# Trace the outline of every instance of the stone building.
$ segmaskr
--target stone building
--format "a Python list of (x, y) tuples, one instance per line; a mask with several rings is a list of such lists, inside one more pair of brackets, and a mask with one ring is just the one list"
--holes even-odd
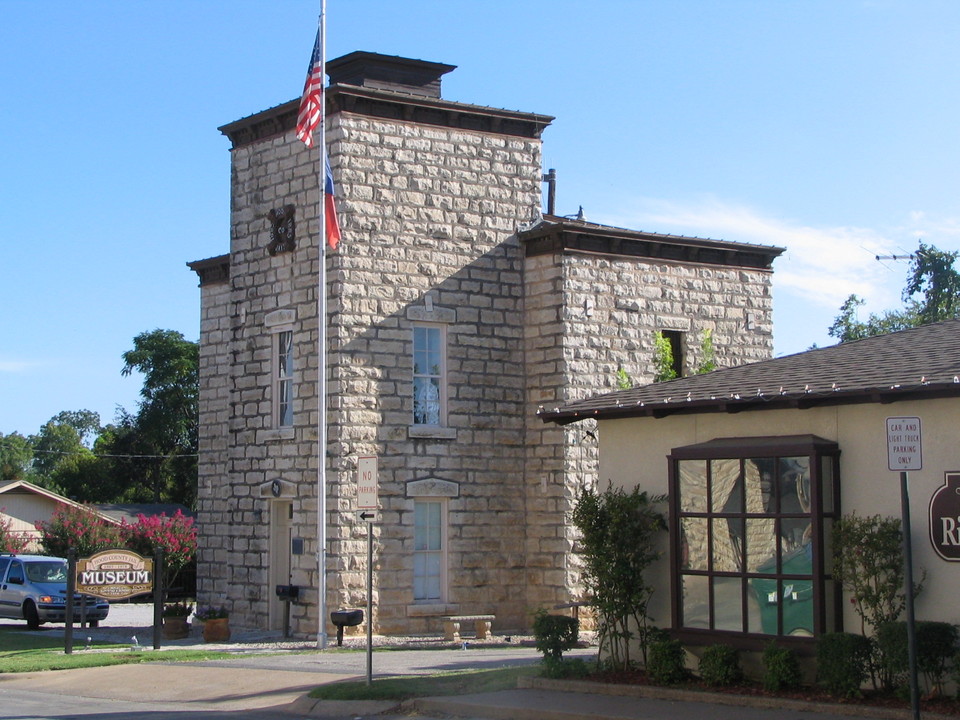
[[(440, 81), (454, 66), (357, 52), (327, 63), (327, 138), (343, 241), (325, 256), (327, 275), (328, 440), (326, 454), (327, 607), (363, 607), (366, 600), (366, 527), (356, 515), (357, 459), (377, 457), (380, 517), (375, 527), (374, 630), (384, 634), (440, 632), (444, 614), (495, 614), (494, 632), (527, 629), (532, 612), (579, 599), (579, 572), (569, 515), (579, 487), (596, 479), (597, 445), (593, 427), (545, 425), (537, 416), (538, 406), (575, 401), (628, 377), (637, 383), (652, 378), (654, 332), (665, 331), (677, 350), (677, 363), (689, 374), (700, 359), (702, 334), (709, 329), (720, 365), (735, 365), (772, 356), (770, 268), (781, 248), (627, 231), (541, 213), (541, 134), (554, 118), (443, 100)], [(293, 632), (302, 636), (334, 629), (319, 621), (318, 502), (318, 149), (307, 149), (294, 135), (299, 99), (221, 127), (232, 144), (230, 253), (190, 264), (201, 285), (201, 388), (198, 600), (228, 604), (238, 625), (280, 629), (285, 615), (274, 586), (292, 584), (302, 589), (289, 613)]]

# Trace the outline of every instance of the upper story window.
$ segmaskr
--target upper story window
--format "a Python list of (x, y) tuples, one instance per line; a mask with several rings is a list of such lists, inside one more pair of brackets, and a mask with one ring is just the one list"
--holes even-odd
[(441, 426), (446, 424), (446, 406), (445, 327), (437, 325), (414, 325), (413, 332), (413, 425)]
[(839, 590), (831, 576), (831, 559), (827, 544), (838, 513), (839, 488), (837, 480), (839, 450), (836, 444), (813, 436), (723, 439), (673, 450), (670, 460), (673, 626), (689, 639), (707, 640), (721, 632), (762, 636), (809, 637), (840, 629)]
[(274, 367), (273, 400), (274, 421), (275, 427), (289, 427), (293, 425), (293, 409), (294, 391), (293, 374), (294, 370), (293, 353), (293, 332), (289, 330), (274, 333)]

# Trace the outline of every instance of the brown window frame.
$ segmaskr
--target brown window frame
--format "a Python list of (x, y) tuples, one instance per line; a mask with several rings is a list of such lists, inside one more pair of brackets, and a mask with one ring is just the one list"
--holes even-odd
[[(761, 649), (773, 639), (812, 652), (817, 637), (824, 633), (842, 629), (841, 590), (830, 574), (832, 562), (829, 556), (828, 530), (840, 516), (839, 446), (834, 442), (812, 435), (724, 438), (673, 449), (669, 456), (671, 621), (674, 635), (687, 644), (712, 644), (720, 641), (746, 649)], [(772, 518), (778, 528), (783, 520), (807, 516), (783, 512), (779, 504), (774, 512), (748, 513), (742, 504), (739, 511), (714, 510), (708, 502), (703, 511), (681, 511), (679, 462), (704, 460), (708, 485), (711, 481), (711, 460), (739, 460), (742, 479), (745, 460), (791, 458), (808, 457), (810, 473), (811, 576), (793, 575), (782, 568), (781, 538), (777, 537), (776, 572), (761, 574), (743, 567), (732, 571), (714, 570), (713, 552), (708, 550), (708, 569), (683, 568), (685, 559), (681, 529), (684, 518), (706, 518), (706, 526), (710, 529), (717, 520), (728, 518), (739, 520)], [(782, 600), (777, 603), (777, 633), (750, 632), (748, 618), (748, 605), (751, 579), (777, 580), (779, 589), (788, 581), (810, 577), (813, 606), (813, 636), (784, 635)], [(740, 578), (741, 630), (717, 629), (714, 578)], [(709, 628), (683, 626), (683, 576), (704, 576), (707, 580)], [(829, 467), (830, 482), (824, 484), (824, 470)], [(713, 542), (711, 528), (709, 543)]]

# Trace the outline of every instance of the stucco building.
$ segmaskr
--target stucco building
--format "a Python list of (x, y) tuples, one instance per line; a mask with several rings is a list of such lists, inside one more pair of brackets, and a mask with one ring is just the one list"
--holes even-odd
[(906, 471), (915, 580), (927, 575), (923, 591), (916, 599), (916, 618), (957, 623), (957, 564), (960, 559), (960, 468), (956, 426), (960, 405), (960, 319), (667, 382), (591, 397), (543, 410), (540, 416), (551, 425), (574, 426), (588, 420), (600, 427), (600, 473), (616, 486), (669, 496), (669, 535), (663, 538), (663, 559), (652, 568), (650, 580), (658, 589), (650, 609), (660, 624), (692, 648), (721, 642), (760, 651), (773, 639), (812, 656), (817, 636), (840, 630), (860, 633), (861, 625), (851, 598), (833, 578), (830, 538), (837, 519), (849, 513), (898, 519), (902, 517), (901, 470)]
[(596, 478), (597, 449), (594, 428), (545, 425), (537, 416), (537, 407), (576, 400), (618, 383), (618, 374), (642, 382), (653, 374), (654, 332), (667, 332), (687, 373), (698, 363), (704, 331), (709, 330), (721, 367), (768, 358), (772, 354), (771, 267), (779, 248), (621, 230), (542, 213), (541, 135), (554, 118), (445, 100), (440, 81), (454, 66), (359, 52), (328, 62), (326, 136), (343, 238), (337, 249), (326, 253), (327, 311), (328, 444), (325, 449), (327, 517), (318, 520), (318, 150), (307, 148), (294, 136), (298, 99), (221, 127), (232, 146), (230, 247), (228, 254), (191, 263), (201, 286), (201, 383), (198, 600), (227, 604), (237, 624), (280, 629), (284, 617), (275, 586), (291, 584), (302, 588), (290, 617), (295, 634), (317, 633), (320, 522), (325, 523), (327, 604), (331, 608), (365, 606), (366, 528), (356, 515), (358, 458), (377, 457), (380, 517), (375, 527), (374, 629), (383, 634), (440, 632), (444, 614), (495, 614), (494, 631), (524, 629), (534, 610), (579, 599), (579, 569), (569, 515), (578, 488)]

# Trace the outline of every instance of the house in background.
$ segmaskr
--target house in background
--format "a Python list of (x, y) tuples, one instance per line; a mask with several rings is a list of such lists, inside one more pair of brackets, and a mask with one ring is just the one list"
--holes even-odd
[[(9, 524), (8, 530), (14, 534), (25, 536), (29, 539), (26, 552), (39, 552), (38, 542), (40, 534), (36, 527), (37, 522), (47, 522), (59, 508), (66, 507), (81, 509), (88, 507), (49, 490), (24, 480), (15, 480), (0, 485), (0, 520)], [(120, 521), (103, 513), (95, 511), (100, 518), (112, 524), (119, 525)]]
[(178, 512), (189, 517), (194, 515), (187, 507), (177, 504), (91, 504), (79, 503), (57, 493), (24, 480), (18, 480), (0, 484), (0, 521), (9, 523), (9, 532), (25, 536), (30, 540), (25, 552), (38, 553), (40, 533), (36, 528), (37, 522), (48, 522), (58, 509), (66, 507), (91, 511), (103, 521), (118, 527), (124, 523), (135, 524), (141, 514), (148, 517), (164, 515), (171, 518)]
[[(546, 423), (566, 427), (596, 421), (600, 431), (600, 477), (629, 491), (635, 488), (669, 497), (669, 538), (664, 538), (664, 555), (649, 578), (657, 589), (651, 609), (657, 626), (668, 627), (689, 646), (703, 646), (723, 642), (759, 651), (772, 639), (812, 653), (816, 636), (839, 630), (859, 631), (859, 619), (831, 575), (830, 541), (833, 524), (844, 514), (901, 518), (900, 462), (911, 453), (922, 453), (922, 468), (908, 473), (914, 566), (926, 569), (926, 583), (916, 602), (917, 619), (960, 623), (955, 597), (960, 590), (956, 562), (960, 561), (960, 447), (957, 428), (960, 417), (960, 319), (695, 376), (604, 394), (542, 410), (540, 416)], [(887, 419), (903, 427), (888, 440)]]
[[(667, 331), (688, 370), (698, 364), (703, 332), (710, 330), (721, 367), (768, 358), (772, 355), (771, 272), (780, 248), (617, 229), (543, 213), (541, 135), (554, 118), (443, 99), (440, 84), (451, 65), (358, 52), (327, 62), (327, 140), (343, 240), (321, 256), (318, 240), (318, 148), (307, 149), (295, 136), (298, 99), (221, 127), (231, 142), (231, 228), (228, 254), (189, 263), (201, 281), (198, 601), (228, 605), (234, 623), (281, 630), (285, 612), (275, 586), (296, 585), (301, 591), (291, 610), (292, 631), (302, 636), (331, 631), (318, 594), (324, 586), (330, 609), (366, 605), (366, 527), (356, 515), (358, 459), (377, 457), (380, 519), (375, 526), (374, 629), (382, 634), (438, 634), (446, 614), (495, 614), (495, 631), (527, 629), (534, 610), (581, 599), (580, 567), (569, 517), (577, 489), (596, 479), (597, 446), (593, 427), (545, 425), (537, 416), (538, 406), (568, 403), (617, 384), (619, 371), (638, 381), (652, 378), (655, 331)], [(319, 372), (326, 372), (331, 399), (326, 410), (325, 486), (318, 481)], [(319, 367), (318, 306), (326, 307), (326, 367)], [(318, 297), (319, 262), (326, 262), (327, 302)]]

